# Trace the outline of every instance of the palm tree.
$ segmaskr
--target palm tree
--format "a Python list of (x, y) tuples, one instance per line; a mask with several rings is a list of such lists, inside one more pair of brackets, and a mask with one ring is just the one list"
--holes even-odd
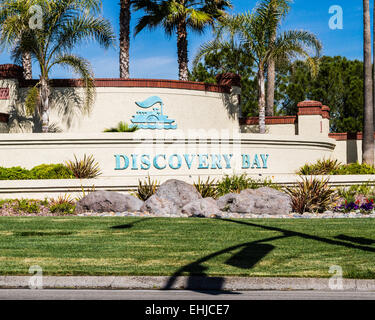
[(270, 1), (266, 0), (259, 4), (253, 13), (244, 13), (233, 16), (223, 17), (218, 23), (214, 30), (215, 39), (201, 46), (193, 64), (197, 64), (203, 56), (212, 52), (218, 52), (232, 48), (236, 51), (248, 56), (250, 60), (254, 61), (257, 67), (258, 98), (259, 116), (259, 127), (260, 133), (265, 133), (265, 108), (266, 104), (265, 89), (265, 75), (266, 67), (270, 60), (281, 61), (289, 61), (299, 56), (306, 58), (310, 57), (306, 48), (315, 48), (316, 54), (320, 55), (321, 45), (318, 39), (312, 34), (306, 31), (287, 31), (278, 35), (273, 43), (270, 42), (267, 30), (271, 30), (278, 25), (280, 17), (280, 12), (272, 10), (269, 5)]
[[(1, 30), (3, 30), (3, 24), (8, 22), (16, 18), (19, 24), (17, 33), (13, 32), (7, 35), (9, 37), (7, 40), (8, 44), (14, 45), (20, 38), (22, 32), (27, 32), (30, 28), (30, 22), (35, 14), (35, 11), (30, 9), (36, 6), (44, 7), (48, 4), (48, 0), (0, 0), (0, 38), (1, 36)], [(28, 80), (32, 78), (32, 57), (30, 52), (23, 52), (21, 61), (23, 69), (23, 77)], [(93, 10), (94, 13), (101, 8), (101, 1), (97, 0), (76, 0), (76, 5), (82, 8)]]
[[(266, 116), (274, 116), (274, 104), (275, 82), (275, 63), (274, 59), (270, 59), (268, 63), (267, 70), (267, 83), (266, 96), (267, 94), (266, 103)], [(270, 3), (271, 9), (280, 12), (280, 19), (278, 26), (281, 21), (288, 13), (290, 8), (290, 4), (291, 0), (272, 0), (268, 2)], [(270, 38), (271, 44), (275, 42), (277, 34), (277, 28), (274, 28), (268, 32), (270, 32)]]
[(216, 19), (219, 19), (225, 15), (225, 9), (230, 8), (231, 4), (229, 0), (164, 0), (160, 1), (156, 0), (143, 0), (137, 1), (136, 10), (143, 9), (146, 13), (138, 22), (135, 29), (135, 34), (137, 34), (145, 28), (153, 29), (160, 25), (162, 25), (167, 35), (170, 36), (175, 32), (177, 33), (177, 47), (179, 71), (179, 80), (188, 81), (188, 48), (187, 33), (189, 28), (193, 31), (202, 33), (206, 25), (212, 25)]
[[(20, 33), (29, 28), (29, 21), (31, 17), (30, 10), (31, 7), (38, 4), (39, 0), (15, 1), (17, 0), (0, 0), (0, 25), (1, 29), (0, 34), (3, 29), (3, 24), (17, 16), (19, 17), (18, 21), (20, 24)], [(23, 75), (24, 79), (32, 79), (32, 67), (31, 54), (28, 52), (24, 52), (22, 57)], [(12, 41), (15, 42), (20, 38), (20, 34), (12, 33)]]
[(373, 98), (372, 65), (371, 52), (371, 28), (370, 15), (369, 0), (363, 0), (363, 10), (364, 32), (364, 107), (363, 130), (363, 138), (362, 155), (363, 163), (374, 165), (374, 121), (373, 117), (374, 113)]
[(120, 78), (127, 79), (130, 77), (129, 68), (129, 57), (130, 35), (130, 30), (131, 8), (131, 0), (120, 0), (120, 54), (119, 58), (120, 72)]
[[(38, 62), (41, 72), (39, 81), (29, 92), (27, 99), (28, 106), (33, 105), (37, 113), (41, 116), (43, 125), (42, 132), (48, 132), (49, 120), (50, 97), (51, 93), (49, 75), (52, 69), (59, 65), (70, 68), (77, 74), (81, 76), (85, 89), (85, 100), (82, 106), (84, 111), (89, 112), (94, 98), (94, 84), (93, 75), (89, 62), (81, 57), (71, 54), (71, 50), (78, 44), (85, 40), (96, 40), (104, 49), (114, 44), (115, 37), (109, 22), (103, 18), (95, 15), (100, 5), (98, 0), (50, 0), (42, 4), (43, 14), (43, 29), (30, 29), (24, 30), (20, 21), (21, 17), (15, 17), (3, 23), (2, 41), (8, 42), (11, 46), (14, 42), (14, 34), (20, 35), (12, 50), (12, 55), (16, 61), (21, 60), (23, 52), (30, 52), (33, 58)], [(36, 104), (38, 99), (41, 105)]]

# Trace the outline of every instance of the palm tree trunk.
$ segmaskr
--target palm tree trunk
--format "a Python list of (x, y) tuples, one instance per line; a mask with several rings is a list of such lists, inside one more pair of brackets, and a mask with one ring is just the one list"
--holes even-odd
[(362, 155), (363, 163), (374, 165), (374, 121), (373, 116), (374, 112), (373, 99), (373, 87), (372, 74), (371, 39), (371, 30), (370, 15), (369, 0), (363, 0), (363, 8), (364, 30), (364, 108), (363, 131), (363, 136)]
[(130, 21), (131, 17), (130, 4), (131, 6), (130, 0), (121, 0), (120, 7), (121, 5), (120, 12), (120, 54), (119, 58), (120, 70), (120, 78), (124, 79), (128, 79), (130, 77), (129, 68), (129, 57), (130, 35)]
[(177, 33), (177, 47), (178, 53), (179, 75), (179, 80), (186, 81), (188, 80), (188, 51), (187, 32), (186, 23), (187, 22), (183, 21), (178, 24)]
[(42, 111), (42, 130), (43, 134), (48, 132), (49, 124), (49, 101), (50, 91), (49, 87), (48, 82), (45, 78), (41, 78), (40, 84), (41, 84), (40, 94)]
[(32, 79), (32, 66), (31, 53), (29, 52), (24, 52), (22, 55), (23, 76), (24, 78), (24, 79), (28, 80)]
[(258, 97), (259, 117), (259, 131), (261, 134), (265, 134), (266, 132), (265, 117), (265, 108), (266, 104), (265, 91), (265, 79), (264, 70), (263, 66), (260, 66), (258, 70), (257, 80), (258, 82)]
[[(275, 63), (274, 59), (271, 59), (268, 64), (267, 71), (267, 90), (266, 92), (267, 96), (266, 111), (266, 115), (269, 116), (273, 116), (274, 114), (274, 106), (275, 86)], [(275, 29), (273, 35), (272, 33), (271, 42), (275, 42), (276, 38), (276, 31)]]
[(267, 74), (267, 92), (266, 115), (269, 116), (273, 116), (274, 114), (274, 106), (275, 86), (275, 64), (274, 60), (271, 60), (268, 65)]

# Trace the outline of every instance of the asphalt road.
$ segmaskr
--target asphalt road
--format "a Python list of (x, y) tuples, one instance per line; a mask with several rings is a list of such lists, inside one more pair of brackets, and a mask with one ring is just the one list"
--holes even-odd
[(152, 290), (88, 290), (44, 289), (40, 290), (20, 289), (0, 289), (0, 300), (375, 300), (375, 292), (323, 291), (241, 291), (229, 293), (215, 292), (202, 292), (183, 290), (170, 290), (166, 291)]

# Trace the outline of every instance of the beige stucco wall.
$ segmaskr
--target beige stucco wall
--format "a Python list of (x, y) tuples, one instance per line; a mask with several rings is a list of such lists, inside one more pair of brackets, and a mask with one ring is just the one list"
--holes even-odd
[[(330, 139), (301, 137), (296, 136), (285, 139), (285, 136), (250, 134), (235, 134), (231, 137), (215, 139), (208, 135), (206, 139), (203, 135), (198, 139), (188, 139), (181, 134), (180, 137), (148, 138), (140, 134), (122, 133), (106, 133), (92, 134), (53, 133), (49, 134), (14, 134), (0, 135), (0, 166), (5, 167), (19, 166), (27, 168), (31, 168), (42, 163), (60, 163), (73, 159), (75, 154), (80, 159), (85, 154), (92, 154), (99, 163), (103, 173), (103, 177), (122, 177), (128, 181), (136, 184), (139, 178), (149, 175), (157, 179), (178, 178), (184, 180), (188, 178), (202, 176), (221, 177), (225, 174), (244, 173), (255, 176), (264, 175), (292, 174), (309, 159), (311, 161), (330, 157), (335, 146), (335, 141)], [(125, 170), (116, 170), (116, 160), (115, 155), (126, 155), (131, 162)], [(181, 157), (181, 166), (177, 169), (173, 169), (169, 166), (168, 159), (175, 154)], [(149, 169), (145, 170), (141, 168), (141, 157), (144, 153), (150, 156), (151, 165)], [(242, 155), (248, 155), (252, 168), (243, 168)], [(159, 166), (166, 166), (161, 170), (156, 168), (153, 164), (154, 157), (159, 154), (165, 155), (165, 159), (159, 157), (157, 161)], [(221, 167), (212, 165), (212, 155), (220, 155)], [(131, 154), (138, 155), (136, 169), (132, 166)], [(224, 155), (233, 155), (228, 168), (224, 159)], [(184, 158), (185, 153), (192, 162), (190, 170)], [(199, 168), (199, 154), (206, 158), (203, 162), (202, 168)], [(177, 166), (177, 156), (172, 160), (173, 166)], [(266, 165), (262, 159), (262, 155), (266, 160)], [(254, 161), (258, 157), (258, 166)], [(125, 162), (121, 160), (121, 169)]]
[[(97, 87), (96, 92), (96, 99), (91, 112), (88, 116), (82, 116), (79, 110), (74, 105), (73, 100), (82, 97), (83, 88), (55, 88), (59, 103), (51, 109), (50, 118), (50, 123), (56, 123), (64, 132), (81, 133), (101, 133), (105, 128), (115, 127), (122, 120), (130, 125), (132, 117), (138, 111), (146, 110), (136, 106), (135, 102), (141, 102), (152, 96), (159, 96), (164, 102), (163, 112), (170, 119), (174, 119), (178, 129), (184, 131), (198, 129), (204, 129), (227, 130), (239, 132), (239, 107), (237, 103), (237, 94), (232, 95), (205, 91), (158, 88), (135, 88)], [(21, 96), (25, 95), (26, 89), (21, 89)], [(144, 131), (150, 129), (140, 129)]]
[(337, 159), (341, 162), (343, 163), (347, 163), (362, 162), (362, 140), (344, 140), (340, 141), (336, 141), (336, 147), (333, 154), (333, 157)]
[(301, 116), (298, 116), (298, 134), (304, 136), (317, 136), (315, 137), (324, 136), (328, 136), (328, 132), (323, 132), (322, 127), (323, 129), (322, 116), (320, 115), (305, 115)]

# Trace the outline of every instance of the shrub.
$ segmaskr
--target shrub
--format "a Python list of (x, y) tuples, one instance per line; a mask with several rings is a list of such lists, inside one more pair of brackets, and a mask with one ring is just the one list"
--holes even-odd
[(147, 180), (143, 182), (140, 180), (139, 179), (139, 184), (137, 190), (136, 196), (140, 199), (144, 201), (145, 201), (149, 198), (156, 193), (157, 189), (158, 184), (159, 185), (158, 181), (154, 180), (151, 180), (150, 176), (148, 176)]
[(303, 178), (302, 181), (298, 182), (297, 186), (291, 188), (287, 186), (286, 191), (291, 197), (292, 201), (292, 207), (293, 211), (302, 214), (305, 212), (322, 212), (333, 207), (335, 202), (338, 199), (336, 193), (328, 184), (329, 180), (325, 179), (319, 180), (315, 178)]
[(375, 194), (375, 186), (371, 185), (370, 183), (371, 182), (358, 185), (353, 185), (348, 188), (338, 188), (337, 191), (339, 196), (343, 198), (348, 202), (354, 202), (356, 197), (356, 195), (362, 195), (368, 197), (374, 196)]
[(4, 208), (6, 204), (8, 204), (14, 201), (11, 199), (3, 199), (1, 200), (0, 201), (0, 209)]
[(298, 170), (297, 174), (302, 175), (348, 175), (369, 174), (375, 174), (375, 169), (373, 166), (366, 164), (353, 163), (349, 164), (343, 164), (335, 160), (327, 159), (329, 160), (319, 160), (314, 164), (306, 164)]
[(72, 171), (66, 166), (62, 164), (43, 164), (38, 166), (37, 166), (30, 170), (30, 174), (35, 178), (33, 179), (70, 179), (74, 177)]
[(38, 200), (20, 199), (22, 200), (16, 200), (16, 210), (17, 210), (29, 213), (38, 213), (40, 210), (40, 201)]
[(99, 164), (97, 163), (92, 155), (88, 156), (87, 157), (85, 153), (83, 160), (77, 160), (77, 158), (74, 154), (75, 161), (68, 161), (66, 162), (66, 166), (71, 170), (73, 174), (76, 178), (85, 179), (89, 179), (94, 178), (100, 175), (101, 175), (101, 170), (100, 172)]
[(373, 166), (366, 164), (359, 164), (357, 161), (356, 163), (346, 164), (347, 165), (342, 165), (334, 170), (333, 170), (331, 174), (336, 175), (355, 175), (364, 174), (362, 175), (371, 174), (375, 174), (375, 169)]
[(134, 132), (138, 130), (139, 128), (136, 126), (131, 126), (131, 127), (126, 123), (122, 121), (117, 125), (117, 127), (106, 129), (105, 128), (104, 132)]
[(221, 196), (230, 193), (239, 193), (243, 190), (248, 189), (257, 189), (261, 187), (270, 187), (279, 190), (282, 188), (275, 184), (269, 179), (261, 180), (263, 179), (255, 179), (248, 177), (245, 173), (241, 175), (225, 176), (222, 180), (218, 182), (217, 188), (218, 196)]
[(49, 208), (52, 213), (72, 214), (75, 212), (76, 207), (73, 200), (71, 199), (69, 195), (63, 195), (65, 196), (60, 196), (55, 200), (51, 200), (50, 205), (49, 203)]
[(199, 177), (197, 183), (194, 183), (194, 185), (197, 190), (202, 196), (204, 198), (210, 197), (215, 198), (218, 196), (218, 190), (216, 184), (215, 186), (216, 180), (217, 179), (213, 179), (211, 180), (209, 176), (205, 182), (203, 182)]
[(302, 167), (301, 167), (297, 173), (297, 174), (302, 175), (325, 175), (330, 174), (341, 167), (342, 165), (338, 160), (326, 159), (328, 160), (322, 159), (324, 160), (319, 160), (314, 164), (306, 164)]
[(64, 203), (60, 204), (53, 205), (50, 207), (50, 211), (53, 213), (70, 214), (74, 214), (76, 207), (75, 205), (67, 203)]
[(253, 180), (245, 175), (247, 174), (241, 174), (243, 175), (238, 175), (226, 176), (220, 181), (219, 182), (217, 186), (218, 195), (221, 196), (230, 193), (239, 193), (243, 190), (248, 189), (253, 189), (257, 188), (258, 184)]
[(0, 180), (21, 180), (44, 179), (69, 179), (74, 178), (73, 174), (67, 167), (62, 164), (43, 164), (33, 168), (29, 170), (19, 167), (15, 167), (7, 168), (0, 167)]
[(0, 167), (0, 180), (23, 180), (32, 179), (32, 177), (29, 170), (19, 167), (14, 167), (8, 168)]
[(344, 188), (338, 188), (337, 191), (338, 195), (342, 198), (345, 199), (346, 202), (354, 202), (355, 200), (356, 192), (353, 192), (352, 190)]

